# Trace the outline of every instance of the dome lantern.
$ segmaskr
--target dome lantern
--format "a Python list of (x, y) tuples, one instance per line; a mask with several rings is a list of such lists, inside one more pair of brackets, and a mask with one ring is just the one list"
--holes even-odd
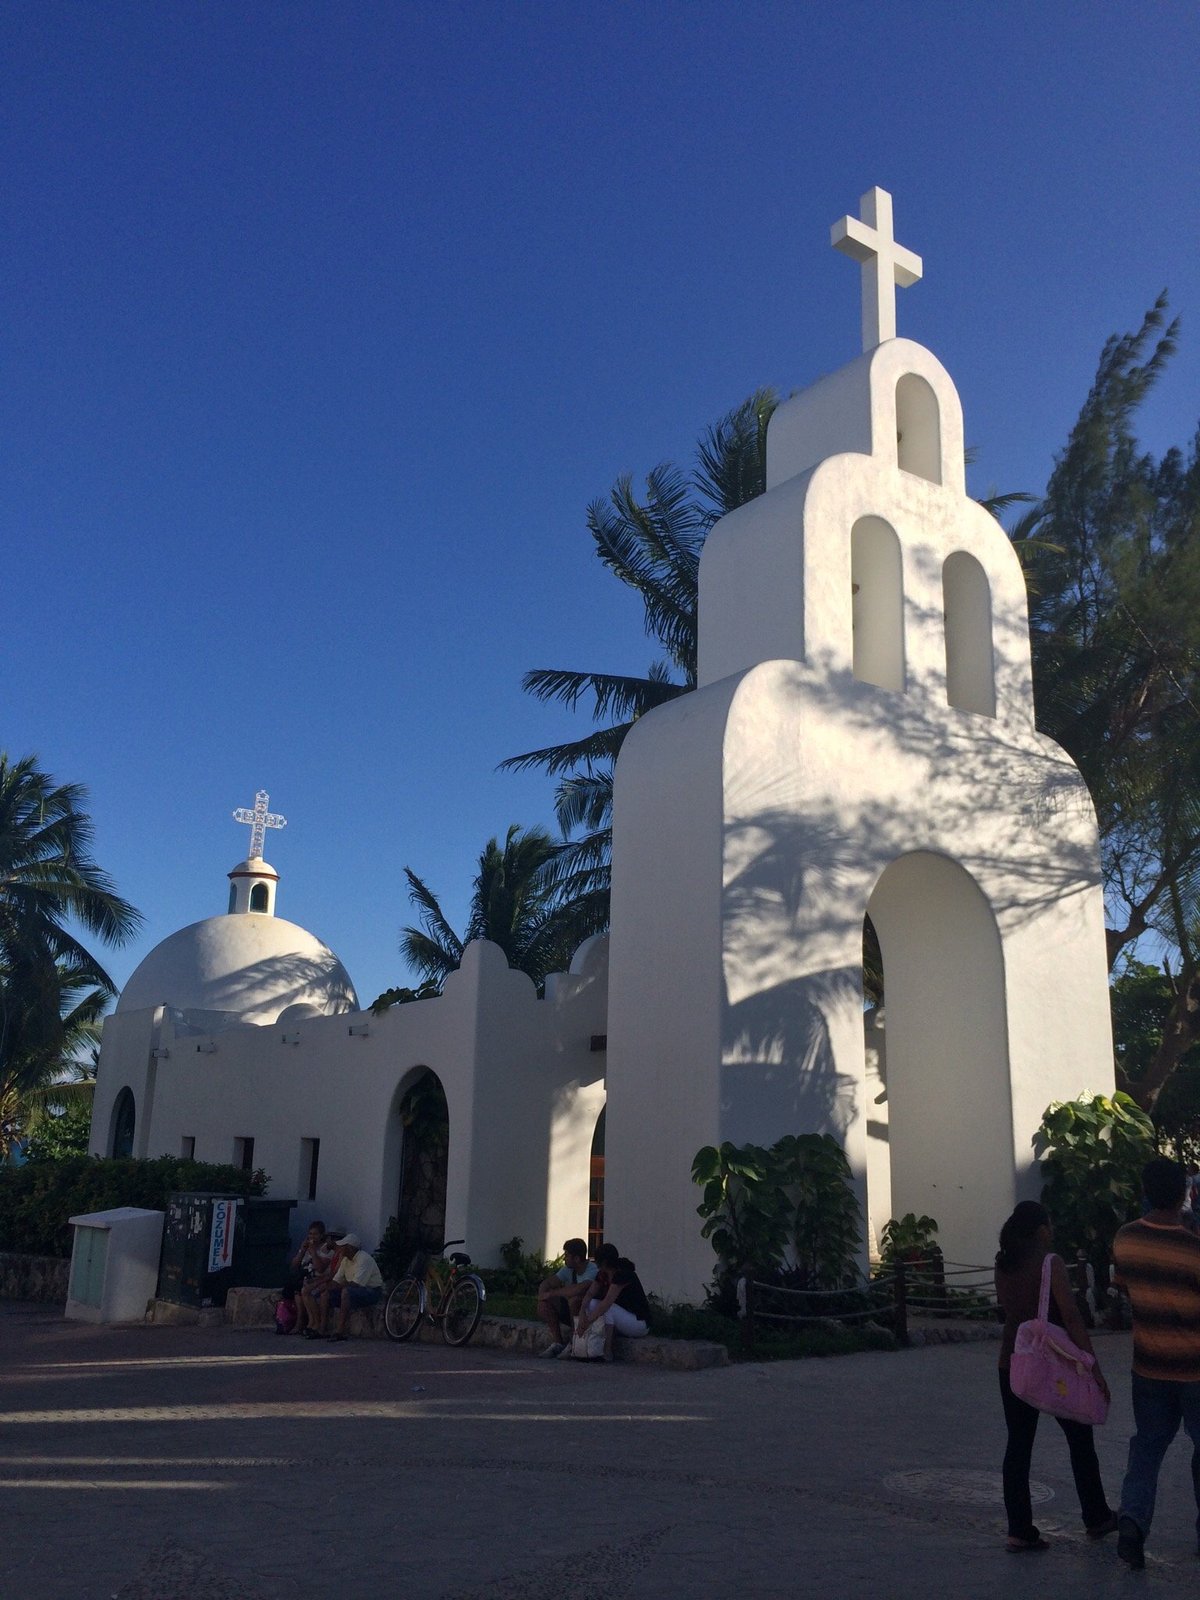
[(274, 915), (278, 873), (262, 858), (266, 829), (281, 829), (286, 826), (286, 818), (268, 811), (269, 793), (261, 790), (256, 792), (254, 808), (237, 808), (232, 814), (235, 821), (251, 827), (251, 847), (247, 858), (228, 874), (231, 884), (228, 907), (228, 914), (252, 914)]

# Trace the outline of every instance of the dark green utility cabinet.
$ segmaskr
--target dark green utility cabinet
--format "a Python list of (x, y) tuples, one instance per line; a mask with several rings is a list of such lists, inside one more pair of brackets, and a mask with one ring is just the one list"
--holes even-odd
[[(271, 1286), (282, 1285), (289, 1251), (289, 1214), (296, 1201), (196, 1192), (171, 1194), (165, 1219), (157, 1296), (168, 1302), (201, 1308), (224, 1305), (229, 1288), (242, 1285)], [(222, 1242), (219, 1235), (214, 1239), (214, 1215), (223, 1202), (218, 1221), (228, 1224), (228, 1203), (234, 1203), (232, 1237)]]

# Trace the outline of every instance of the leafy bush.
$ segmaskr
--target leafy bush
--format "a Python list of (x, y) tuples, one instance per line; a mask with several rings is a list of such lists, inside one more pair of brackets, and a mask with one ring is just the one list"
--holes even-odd
[(0, 1249), (21, 1253), (69, 1258), (72, 1243), (71, 1216), (127, 1206), (165, 1211), (169, 1194), (176, 1191), (209, 1191), (243, 1195), (265, 1194), (269, 1179), (261, 1169), (252, 1174), (239, 1167), (166, 1157), (150, 1160), (65, 1156), (60, 1159), (35, 1161), (21, 1167), (0, 1169)]
[(880, 1258), (883, 1265), (891, 1269), (899, 1259), (908, 1262), (921, 1262), (941, 1256), (940, 1248), (934, 1240), (939, 1228), (936, 1220), (926, 1215), (917, 1216), (911, 1212), (898, 1219), (890, 1219), (883, 1228), (880, 1240)]
[(389, 1220), (374, 1253), (374, 1258), (384, 1279), (392, 1283), (405, 1275), (409, 1268), (413, 1252), (410, 1244), (402, 1231), (397, 1217), (393, 1215)]
[(87, 1154), (91, 1131), (92, 1107), (89, 1101), (78, 1101), (57, 1114), (52, 1113), (39, 1121), (24, 1150), (25, 1161), (30, 1162), (59, 1160), (67, 1156)]
[(762, 1278), (786, 1277), (793, 1287), (838, 1289), (855, 1280), (855, 1256), (861, 1240), (861, 1215), (851, 1184), (851, 1172), (842, 1147), (828, 1134), (787, 1135), (770, 1148), (724, 1144), (700, 1150), (693, 1163), (692, 1180), (703, 1187), (703, 1197), (697, 1213), (705, 1219), (701, 1234), (711, 1241), (718, 1257), (715, 1301), (720, 1310), (730, 1310), (730, 1287), (739, 1272), (751, 1268)]
[(1042, 1198), (1052, 1218), (1059, 1251), (1069, 1257), (1082, 1250), (1095, 1269), (1098, 1284), (1107, 1282), (1112, 1240), (1117, 1228), (1140, 1215), (1142, 1196), (1141, 1169), (1155, 1153), (1155, 1130), (1149, 1116), (1125, 1093), (1118, 1091), (1110, 1098), (1098, 1095), (1048, 1106), (1034, 1143), (1043, 1163), (1044, 1184)]
[(875, 1325), (858, 1323), (847, 1326), (831, 1321), (800, 1327), (786, 1328), (760, 1324), (756, 1330), (753, 1354), (744, 1351), (741, 1323), (733, 1316), (725, 1315), (712, 1308), (699, 1308), (686, 1304), (666, 1304), (651, 1296), (650, 1333), (655, 1336), (701, 1340), (725, 1345), (733, 1361), (763, 1361), (828, 1356), (874, 1350), (893, 1350), (898, 1347), (892, 1333)]
[(562, 1255), (548, 1263), (538, 1252), (524, 1253), (524, 1240), (519, 1236), (514, 1236), (498, 1247), (503, 1264), (501, 1268), (477, 1269), (489, 1293), (507, 1297), (525, 1298), (531, 1295), (536, 1297), (536, 1291), (546, 1276), (564, 1263)]

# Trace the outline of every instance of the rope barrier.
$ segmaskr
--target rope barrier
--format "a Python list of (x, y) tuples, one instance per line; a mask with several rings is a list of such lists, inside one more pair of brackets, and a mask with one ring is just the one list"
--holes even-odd
[(804, 1298), (840, 1296), (844, 1295), (870, 1293), (880, 1288), (890, 1287), (897, 1280), (893, 1277), (872, 1279), (866, 1283), (837, 1289), (817, 1290), (799, 1290), (783, 1285), (766, 1284), (757, 1280), (751, 1280), (753, 1289), (758, 1292), (789, 1295)]

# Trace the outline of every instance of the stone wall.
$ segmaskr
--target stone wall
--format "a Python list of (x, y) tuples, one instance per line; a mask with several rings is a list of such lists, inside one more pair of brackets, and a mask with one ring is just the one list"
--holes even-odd
[[(729, 1364), (728, 1352), (723, 1345), (701, 1341), (677, 1340), (648, 1336), (636, 1341), (620, 1337), (613, 1342), (616, 1360), (688, 1371)], [(541, 1322), (484, 1316), (471, 1342), (480, 1347), (538, 1357), (546, 1346), (546, 1332)], [(240, 1328), (273, 1326), (277, 1290), (250, 1286), (230, 1288), (223, 1313), (225, 1323)], [(351, 1338), (385, 1338), (382, 1306), (351, 1313), (348, 1329)], [(442, 1343), (441, 1329), (425, 1322), (415, 1336), (422, 1342)]]
[(66, 1304), (70, 1264), (68, 1259), (0, 1252), (0, 1298)]

